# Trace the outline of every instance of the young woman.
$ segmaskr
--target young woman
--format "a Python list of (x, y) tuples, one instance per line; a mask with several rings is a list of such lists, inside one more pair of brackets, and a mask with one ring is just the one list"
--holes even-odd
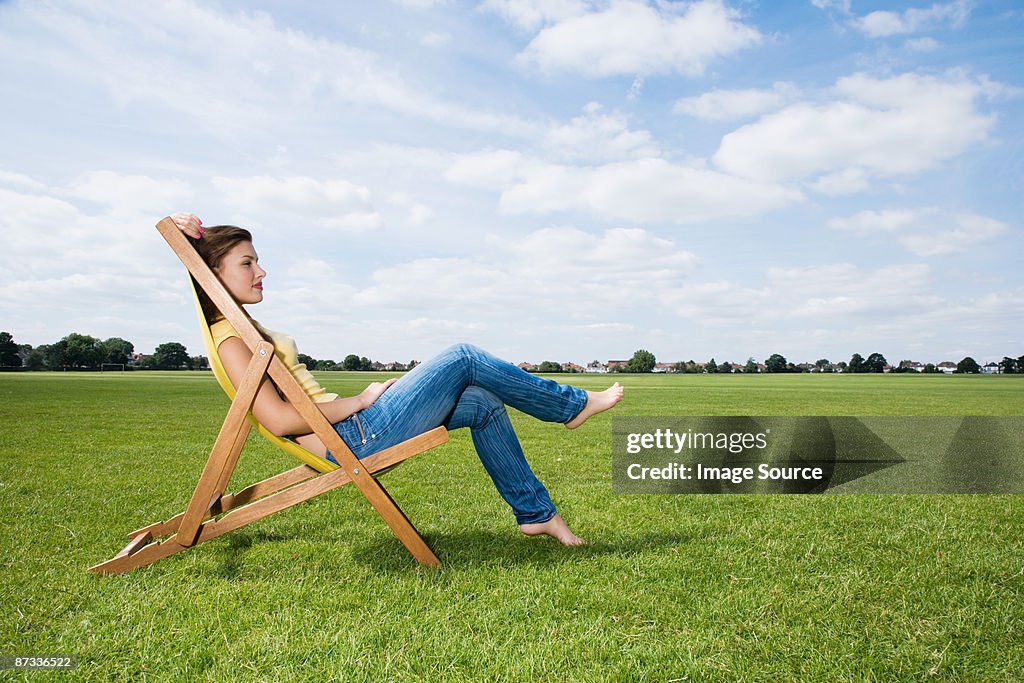
[[(624, 393), (618, 382), (602, 392), (587, 391), (533, 375), (474, 346), (459, 343), (420, 364), (400, 378), (369, 384), (359, 395), (343, 398), (326, 392), (298, 360), (293, 338), (255, 325), (274, 344), (276, 352), (358, 458), (363, 458), (442, 424), (450, 430), (469, 426), (476, 451), (501, 496), (512, 508), (522, 533), (529, 535), (549, 535), (566, 545), (580, 545), (586, 541), (575, 535), (558, 513), (545, 489), (529, 467), (505, 409), (506, 404), (541, 420), (564, 423), (567, 428), (576, 428), (592, 416), (619, 403)], [(262, 302), (265, 271), (261, 268), (248, 231), (232, 226), (202, 227), (201, 221), (191, 213), (175, 213), (171, 217), (240, 305)], [(335, 462), (323, 443), (267, 379), (258, 392), (252, 411), (262, 424), (277, 435), (291, 437), (308, 450)], [(252, 353), (202, 292), (201, 298), (221, 360), (233, 384), (239, 385)]]

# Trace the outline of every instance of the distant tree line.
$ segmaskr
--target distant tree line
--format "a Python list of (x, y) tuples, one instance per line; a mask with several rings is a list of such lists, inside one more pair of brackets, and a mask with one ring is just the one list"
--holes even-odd
[(9, 332), (0, 332), (0, 366), (7, 368), (20, 368), (28, 370), (96, 370), (108, 366), (120, 366), (141, 369), (201, 369), (207, 367), (207, 359), (203, 356), (189, 356), (185, 346), (177, 342), (168, 342), (157, 346), (153, 354), (136, 355), (133, 343), (118, 337), (113, 337), (103, 340), (87, 335), (72, 333), (52, 344), (44, 344), (36, 347), (26, 344), (17, 344)]
[[(705, 365), (692, 360), (675, 362), (667, 368), (666, 372), (694, 374), (727, 374), (735, 372), (748, 374), (761, 373), (805, 373), (809, 372), (832, 373), (895, 373), (920, 372), (928, 374), (943, 374), (942, 370), (931, 362), (922, 366), (910, 360), (903, 360), (896, 366), (890, 366), (883, 354), (875, 352), (866, 358), (855, 352), (849, 362), (841, 361), (834, 363), (825, 358), (818, 359), (814, 364), (795, 365), (779, 353), (772, 354), (761, 365), (751, 356), (741, 368), (728, 361), (719, 363), (712, 357)], [(655, 356), (644, 348), (636, 351), (631, 359), (624, 364), (615, 364), (609, 367), (609, 372), (653, 372), (656, 365)], [(1024, 374), (1024, 355), (1017, 358), (1004, 357), (998, 365), (1002, 374)], [(969, 355), (957, 363), (953, 374), (977, 374), (983, 371), (982, 366)]]
[[(131, 342), (117, 337), (101, 340), (92, 336), (73, 333), (52, 344), (35, 347), (25, 344), (18, 345), (9, 332), (0, 332), (0, 368), (35, 370), (97, 370), (109, 365), (118, 365), (134, 369), (207, 369), (208, 361), (204, 355), (190, 356), (185, 346), (178, 342), (166, 342), (157, 346), (152, 354), (137, 355)], [(776, 352), (760, 364), (751, 356), (741, 368), (730, 362), (717, 363), (713, 357), (704, 365), (691, 360), (673, 363), (666, 371), (677, 373), (701, 374), (758, 373), (800, 373), (804, 372), (883, 373), (888, 366), (891, 373), (918, 372), (913, 361), (903, 360), (896, 366), (890, 366), (882, 353), (872, 353), (866, 358), (855, 352), (849, 362), (841, 361), (834, 364), (824, 357), (812, 364), (795, 365)], [(407, 371), (415, 367), (419, 361), (382, 363), (350, 353), (340, 363), (330, 359), (316, 359), (305, 354), (298, 354), (298, 360), (311, 370), (332, 371)], [(638, 349), (628, 361), (610, 366), (609, 372), (638, 373), (652, 373), (657, 365), (655, 355), (646, 349)], [(998, 365), (1002, 374), (1024, 374), (1024, 355), (1016, 358), (1005, 356)], [(978, 374), (984, 369), (971, 357), (965, 357), (956, 364), (955, 374)], [(553, 361), (545, 361), (532, 371), (544, 373), (563, 372), (562, 365)], [(929, 363), (923, 366), (922, 373), (943, 373), (936, 365)]]
[[(136, 354), (134, 344), (117, 336), (104, 340), (73, 332), (55, 343), (33, 347), (27, 344), (17, 344), (10, 332), (0, 332), (0, 368), (31, 370), (99, 370), (107, 366), (122, 366), (126, 369), (155, 370), (205, 369), (209, 367), (208, 360), (204, 355), (190, 356), (185, 346), (178, 342), (166, 342), (157, 346), (152, 354)], [(382, 364), (350, 353), (340, 364), (330, 360), (318, 360), (301, 353), (297, 359), (311, 370), (394, 370), (403, 371), (412, 369), (418, 362)]]
[(419, 362), (415, 360), (411, 360), (407, 363), (394, 362), (384, 363), (373, 361), (364, 356), (359, 356), (355, 354), (348, 354), (341, 363), (328, 359), (316, 359), (301, 352), (298, 356), (299, 362), (305, 364), (308, 370), (333, 371), (378, 371), (382, 370), (391, 371), (407, 371), (413, 369)]

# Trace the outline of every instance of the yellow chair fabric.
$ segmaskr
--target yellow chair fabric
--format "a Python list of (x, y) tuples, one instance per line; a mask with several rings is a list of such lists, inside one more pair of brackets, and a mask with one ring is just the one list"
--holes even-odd
[[(263, 426), (250, 412), (246, 418), (265, 439), (286, 453), (322, 473), (333, 471), (339, 467), (335, 464), (310, 452), (291, 440), (275, 435)], [(210, 366), (220, 386), (230, 400), (234, 399), (236, 391), (225, 370), (221, 361), (203, 311), (191, 277), (188, 278), (193, 295), (199, 319), (200, 327)]]

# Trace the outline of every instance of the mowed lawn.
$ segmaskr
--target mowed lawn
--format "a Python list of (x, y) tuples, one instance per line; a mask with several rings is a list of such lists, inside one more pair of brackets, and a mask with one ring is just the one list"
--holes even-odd
[[(1011, 495), (625, 496), (611, 493), (611, 420), (606, 412), (575, 432), (512, 412), (526, 452), (566, 519), (593, 544), (570, 550), (546, 539), (521, 537), (473, 452), (468, 430), (453, 432), (450, 443), (403, 465), (381, 479), (441, 558), (441, 569), (420, 568), (355, 489), (345, 488), (127, 575), (100, 578), (85, 569), (121, 550), (129, 531), (183, 510), (228, 404), (208, 373), (0, 374), (0, 560), (0, 655), (74, 655), (81, 661), (76, 671), (58, 674), (0, 672), (0, 678), (83, 680), (367, 680), (757, 681), (1024, 680), (1024, 497)], [(616, 412), (623, 415), (1024, 415), (1024, 376), (621, 376), (627, 396)], [(294, 465), (253, 435), (232, 482), (244, 485)], [(317, 373), (328, 389), (352, 395), (381, 373)], [(565, 375), (557, 378), (600, 389), (610, 377)]]

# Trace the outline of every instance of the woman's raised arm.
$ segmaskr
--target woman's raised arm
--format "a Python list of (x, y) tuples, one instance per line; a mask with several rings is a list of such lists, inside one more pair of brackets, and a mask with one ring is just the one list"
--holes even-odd
[(169, 216), (178, 228), (187, 235), (196, 239), (201, 238), (202, 234), (205, 230), (202, 226), (202, 222), (196, 215), (186, 212), (176, 212)]

